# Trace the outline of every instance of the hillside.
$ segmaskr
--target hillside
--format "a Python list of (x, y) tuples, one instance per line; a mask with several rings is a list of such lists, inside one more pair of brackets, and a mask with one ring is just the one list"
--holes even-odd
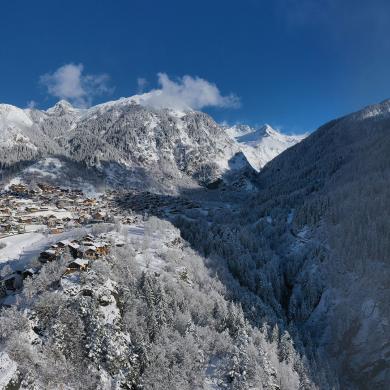
[[(1, 281), (6, 288), (9, 284), (8, 269), (27, 261), (46, 244), (56, 259), (51, 261), (34, 259), (24, 266), (35, 267), (33, 276), (4, 294), (1, 302), (6, 308), (0, 313), (0, 357), (13, 371), (12, 377), (21, 387), (102, 389), (111, 388), (267, 390), (386, 389), (390, 379), (390, 344), (388, 339), (390, 260), (390, 189), (390, 101), (385, 101), (328, 123), (275, 158), (251, 178), (256, 191), (218, 186), (212, 190), (197, 186), (181, 188), (178, 193), (168, 195), (145, 190), (108, 192), (89, 200), (84, 192), (43, 186), (41, 191), (29, 191), (27, 187), (14, 185), (2, 198), (4, 213), (8, 213), (6, 205), (15, 204), (15, 230), (19, 225), (18, 218), (26, 218), (27, 201), (39, 203), (43, 210), (34, 212), (60, 215), (71, 213), (66, 223), (74, 227), (61, 233), (67, 242), (54, 244), (56, 236), (40, 230), (2, 239), (0, 249)], [(137, 105), (123, 108), (105, 106), (84, 113), (80, 122), (72, 122), (81, 114), (68, 106), (63, 107), (72, 124), (67, 132), (59, 132), (57, 136), (64, 140), (73, 164), (80, 164), (74, 131), (97, 136), (110, 147), (104, 147), (101, 161), (94, 161), (96, 148), (91, 149), (89, 168), (98, 170), (111, 151), (123, 152), (122, 156), (135, 156), (130, 149), (122, 128), (150, 113)], [(178, 119), (185, 122), (185, 133), (196, 138), (197, 149), (214, 147), (190, 131), (196, 123), (202, 133), (220, 137), (219, 129), (202, 113), (190, 113)], [(59, 176), (65, 182), (70, 173), (55, 157), (47, 157), (42, 161), (23, 169), (24, 178), (33, 173), (44, 177)], [(9, 244), (18, 241), (28, 242), (36, 239), (30, 248), (12, 248)], [(85, 262), (84, 254), (102, 247), (108, 248)], [(144, 129), (152, 140), (156, 133), (150, 128), (129, 125), (129, 129)], [(54, 216), (37, 217), (35, 224), (49, 223)], [(166, 141), (168, 146), (178, 133), (176, 124)], [(172, 113), (158, 111), (158, 120), (171, 117)], [(239, 134), (247, 142), (252, 142), (254, 134)], [(119, 110), (118, 127), (110, 121)], [(9, 374), (0, 372), (0, 380), (9, 381)], [(104, 223), (91, 215), (98, 215), (104, 211)], [(152, 152), (144, 165), (153, 164)], [(171, 151), (169, 147), (161, 153), (169, 157)], [(140, 141), (143, 137), (135, 131), (134, 136)], [(108, 125), (99, 127), (98, 118)]]
[[(390, 158), (390, 102), (386, 101), (326, 124), (300, 143), (290, 148), (266, 165), (257, 178), (258, 192), (236, 208), (214, 212), (213, 217), (195, 226), (180, 218), (176, 221), (186, 239), (208, 258), (211, 266), (220, 276), (234, 300), (241, 303), (246, 317), (252, 324), (277, 326), (281, 341), (285, 336), (293, 340), (295, 352), (305, 357), (305, 373), (310, 379), (308, 383), (300, 376), (302, 388), (385, 389), (390, 379), (389, 343), (387, 334), (390, 315), (388, 306), (390, 273), (389, 200)], [(291, 350), (281, 361), (291, 361)], [(284, 379), (293, 374), (284, 372)], [(240, 284), (235, 286), (231, 278)], [(203, 219), (199, 213), (196, 219)]]
[(206, 114), (188, 109), (182, 112), (170, 109), (155, 109), (137, 104), (134, 99), (129, 98), (103, 104), (87, 109), (76, 109), (63, 100), (45, 112), (33, 109), (23, 110), (7, 105), (0, 106), (0, 163), (6, 168), (48, 157), (54, 157), (66, 159), (81, 163), (87, 168), (97, 169), (109, 184), (125, 187), (144, 187), (146, 182), (149, 188), (160, 191), (174, 191), (180, 187), (196, 187), (198, 183), (206, 184), (219, 178), (229, 171), (251, 168), (244, 158), (240, 159), (241, 164), (237, 165), (236, 155), (240, 154), (240, 149), (211, 118)]
[(264, 189), (255, 202), (264, 210), (279, 210), (286, 217), (290, 210), (295, 210), (292, 228), (297, 233), (304, 231), (311, 242), (317, 242), (323, 258), (317, 255), (309, 259), (294, 279), (290, 299), (289, 312), (292, 318), (296, 318), (294, 305), (302, 298), (302, 272), (312, 272), (314, 267), (323, 280), (324, 286), (319, 303), (305, 322), (325, 346), (338, 368), (342, 387), (363, 388), (384, 388), (390, 379), (389, 342), (386, 334), (390, 315), (388, 304), (389, 299), (390, 261), (390, 217), (388, 203), (390, 194), (388, 185), (390, 177), (390, 101), (385, 101), (326, 124), (305, 140), (271, 162), (259, 175), (259, 185)]

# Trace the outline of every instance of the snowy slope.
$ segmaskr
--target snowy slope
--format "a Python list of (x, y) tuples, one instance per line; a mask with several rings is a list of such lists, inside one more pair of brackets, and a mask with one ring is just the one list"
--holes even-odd
[[(156, 181), (169, 187), (188, 186), (189, 182), (206, 184), (223, 176), (228, 172), (249, 168), (250, 164), (241, 158), (238, 165), (236, 155), (241, 153), (240, 148), (211, 117), (206, 114), (183, 107), (181, 111), (165, 108), (157, 109), (144, 105), (145, 95), (141, 95), (105, 103), (86, 109), (78, 109), (62, 99), (55, 106), (45, 111), (30, 109), (22, 110), (12, 106), (5, 105), (0, 108), (0, 163), (8, 164), (50, 157), (60, 157), (95, 168), (108, 175), (110, 180), (113, 173), (123, 183), (125, 177), (134, 178), (128, 182), (138, 182), (137, 186)], [(153, 188), (159, 188), (159, 183)]]
[(245, 156), (254, 169), (258, 171), (268, 162), (270, 161), (285, 150), (299, 142), (306, 137), (306, 134), (300, 135), (285, 135), (273, 129), (270, 125), (266, 124), (258, 128), (253, 128), (247, 125), (238, 125), (224, 128), (227, 134), (238, 142)]
[(32, 149), (36, 149), (36, 147), (26, 135), (25, 131), (33, 126), (33, 122), (25, 111), (11, 105), (1, 104), (0, 107), (0, 147), (5, 148), (11, 148), (15, 146), (24, 146)]
[[(286, 217), (294, 208), (293, 228), (285, 227), (300, 241), (299, 245), (311, 248), (313, 255), (301, 260), (299, 271), (290, 279), (289, 317), (298, 321), (306, 321), (306, 331), (310, 331), (324, 347), (339, 370), (341, 388), (366, 389), (386, 389), (390, 380), (390, 346), (388, 334), (390, 319), (389, 301), (390, 259), (389, 235), (390, 227), (389, 189), (390, 167), (389, 161), (390, 139), (390, 101), (388, 100), (325, 124), (295, 147), (288, 150), (269, 163), (259, 174), (259, 186), (265, 190), (259, 194), (258, 203), (262, 207), (284, 208)], [(311, 232), (303, 240), (299, 232)], [(296, 256), (291, 263), (297, 262)], [(288, 252), (287, 262), (291, 258)]]

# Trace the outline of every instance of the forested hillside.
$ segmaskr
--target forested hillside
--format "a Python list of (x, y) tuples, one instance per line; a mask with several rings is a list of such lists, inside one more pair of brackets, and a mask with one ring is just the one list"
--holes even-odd
[[(185, 220), (179, 222), (185, 237), (215, 262), (215, 267), (219, 268), (221, 263), (226, 263), (230, 272), (241, 285), (233, 290), (235, 298), (241, 302), (248, 317), (253, 321), (275, 321), (284, 329), (292, 327), (296, 336), (296, 348), (302, 343), (317, 374), (322, 364), (316, 363), (316, 356), (328, 356), (328, 365), (338, 372), (338, 380), (340, 388), (385, 388), (390, 379), (389, 344), (387, 333), (390, 314), (388, 304), (389, 299), (390, 223), (389, 207), (390, 151), (390, 123), (389, 100), (326, 124), (305, 140), (283, 153), (264, 168), (258, 176), (259, 192), (236, 213), (218, 213), (211, 225), (204, 224), (199, 230)], [(327, 388), (325, 383), (318, 382), (321, 388)], [(242, 287), (248, 290), (242, 294)]]
[[(266, 165), (254, 179), (255, 192), (232, 190), (226, 187), (181, 189), (181, 194), (165, 195), (143, 192), (118, 192), (112, 205), (115, 210), (137, 216), (140, 223), (135, 234), (132, 226), (119, 223), (93, 227), (94, 234), (107, 233), (124, 243), (104, 258), (94, 260), (89, 270), (66, 275), (67, 252), (59, 261), (43, 264), (39, 274), (28, 279), (15, 302), (1, 312), (0, 327), (1, 350), (16, 364), (15, 383), (23, 389), (57, 388), (104, 389), (233, 389), (237, 390), (270, 389), (386, 389), (390, 379), (389, 307), (390, 253), (390, 131), (390, 103), (387, 101), (326, 124), (300, 143), (290, 148)], [(195, 123), (209, 119), (196, 114), (187, 124), (196, 138)], [(119, 119), (123, 125), (136, 114), (130, 113)]]
[[(131, 99), (126, 98), (85, 109), (76, 109), (66, 102), (61, 101), (47, 111), (32, 109), (23, 110), (9, 105), (0, 105), (0, 165), (5, 170), (13, 168), (15, 164), (36, 162), (43, 158), (52, 157), (83, 163), (85, 169), (91, 168), (96, 169), (107, 178), (107, 183), (112, 186), (149, 188), (159, 192), (175, 191), (181, 187), (195, 187), (199, 184), (206, 185), (222, 177), (229, 171), (238, 171), (242, 169), (251, 169), (239, 147), (211, 117), (206, 114), (189, 109), (184, 112), (170, 109), (156, 109), (141, 106)], [(236, 159), (239, 154), (242, 158)]]

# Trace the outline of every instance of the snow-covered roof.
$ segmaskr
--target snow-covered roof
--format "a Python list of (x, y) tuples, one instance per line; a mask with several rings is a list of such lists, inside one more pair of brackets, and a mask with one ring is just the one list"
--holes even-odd
[(86, 259), (82, 259), (78, 258), (74, 260), (69, 263), (70, 264), (75, 264), (80, 266), (84, 266), (89, 264), (89, 261)]

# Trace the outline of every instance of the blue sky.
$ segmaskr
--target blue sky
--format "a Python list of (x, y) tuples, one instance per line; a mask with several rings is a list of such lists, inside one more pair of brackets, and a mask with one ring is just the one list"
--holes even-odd
[[(219, 121), (259, 124), (266, 122), (287, 132), (311, 131), (330, 119), (390, 97), (390, 2), (383, 0), (284, 0), (262, 1), (253, 0), (141, 1), (72, 1), (14, 1), (1, 4), (0, 44), (0, 101), (24, 107), (31, 103), (43, 109), (52, 105), (61, 97), (67, 96), (77, 105), (89, 105), (161, 87), (170, 94), (212, 114)], [(70, 76), (72, 85), (58, 85), (59, 81), (65, 82)]]

